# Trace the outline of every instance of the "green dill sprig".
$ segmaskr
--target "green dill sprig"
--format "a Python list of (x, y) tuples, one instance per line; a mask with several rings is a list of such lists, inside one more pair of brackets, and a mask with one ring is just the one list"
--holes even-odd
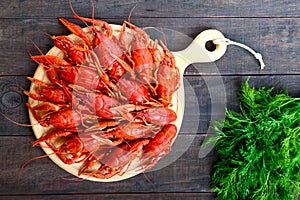
[(240, 112), (226, 110), (226, 119), (221, 122), (215, 122), (213, 128), (218, 134), (215, 148), (218, 155), (218, 160), (214, 167), (214, 171), (212, 177), (212, 185), (213, 191), (217, 193), (217, 199), (229, 199), (274, 200), (297, 199), (300, 192), (300, 98), (291, 98), (286, 92), (271, 95), (272, 89), (260, 88), (261, 89), (250, 88), (247, 80), (242, 86), (241, 91), (238, 96), (240, 103)]

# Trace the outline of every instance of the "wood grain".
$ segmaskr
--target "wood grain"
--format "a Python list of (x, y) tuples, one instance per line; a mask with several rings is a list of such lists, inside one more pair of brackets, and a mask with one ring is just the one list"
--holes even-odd
[(0, 135), (31, 135), (32, 131), (31, 127), (27, 127), (20, 125), (16, 125), (19, 124), (29, 125), (28, 112), (27, 107), (24, 105), (27, 101), (27, 97), (23, 94), (23, 90), (29, 88), (29, 82), (24, 76), (20, 77), (16, 76), (0, 76), (0, 111), (2, 115), (0, 115)]
[[(237, 110), (239, 109), (239, 103), (236, 95), (239, 91), (241, 85), (248, 76), (223, 76), (219, 77), (215, 76), (195, 76), (187, 75), (185, 78), (187, 84), (185, 86), (185, 111), (182, 126), (179, 133), (184, 135), (195, 134), (203, 134), (207, 133), (210, 123), (212, 119), (222, 119), (223, 113), (224, 115), (225, 106), (230, 109)], [(23, 76), (18, 77), (10, 76), (3, 77), (0, 77), (0, 107), (0, 111), (8, 117), (19, 123), (29, 124), (27, 107), (24, 105), (28, 98), (22, 92), (21, 88), (28, 89), (30, 82)], [(263, 76), (250, 76), (250, 80), (249, 83), (254, 87), (260, 87), (264, 86), (269, 88), (274, 87), (274, 93), (287, 89), (288, 89), (290, 95), (295, 97), (300, 96), (300, 89), (299, 91), (300, 80), (299, 75), (289, 75), (281, 76), (277, 75), (269, 76), (265, 75)], [(10, 122), (1, 115), (0, 118), (0, 135), (32, 135), (32, 131), (30, 127), (24, 127), (16, 125)], [(220, 79), (224, 85), (212, 84), (214, 81)], [(212, 106), (216, 106), (218, 109), (212, 109)], [(217, 91), (217, 96), (215, 91)]]
[(142, 199), (149, 200), (147, 199), (168, 200), (170, 199), (177, 200), (187, 199), (192, 200), (210, 200), (215, 198), (215, 194), (213, 193), (142, 193), (122, 194), (115, 193), (111, 194), (99, 194), (85, 195), (81, 194), (61, 195), (39, 195), (17, 196), (13, 196), (15, 195), (7, 196), (2, 196), (3, 199), (10, 200), (16, 200), (20, 199), (25, 200), (38, 200), (42, 199), (45, 200), (50, 200), (54, 199), (58, 200), (62, 199), (63, 200), (100, 200), (98, 199), (114, 200), (118, 199), (119, 200), (138, 199)]
[[(213, 150), (201, 160), (198, 156), (200, 146), (210, 133), (209, 128), (212, 119), (223, 119), (225, 106), (233, 110), (239, 110), (239, 103), (236, 95), (245, 79), (250, 76), (249, 84), (254, 87), (274, 87), (274, 93), (286, 89), (292, 97), (300, 97), (300, 31), (300, 2), (293, 0), (243, 0), (212, 1), (198, 0), (131, 0), (94, 0), (95, 10), (95, 17), (116, 24), (121, 24), (127, 19), (132, 8), (136, 6), (131, 15), (131, 22), (141, 27), (161, 27), (167, 38), (167, 45), (173, 51), (183, 50), (201, 31), (212, 28), (220, 30), (227, 37), (235, 41), (243, 43), (261, 53), (267, 66), (264, 70), (259, 70), (258, 62), (250, 53), (236, 46), (229, 46), (224, 57), (212, 64), (193, 64), (185, 70), (185, 96), (186, 104), (183, 124), (178, 138), (193, 142), (189, 144), (180, 141), (179, 147), (174, 148), (172, 156), (180, 153), (180, 148), (187, 148), (177, 161), (160, 170), (146, 173), (121, 182), (109, 183), (96, 183), (75, 178), (58, 167), (49, 158), (42, 158), (27, 163), (30, 159), (40, 156), (44, 156), (44, 152), (38, 147), (33, 148), (30, 142), (34, 139), (31, 127), (20, 126), (10, 122), (5, 116), (18, 123), (29, 124), (27, 108), (24, 104), (28, 100), (21, 90), (29, 89), (30, 82), (26, 80), (26, 76), (32, 76), (38, 65), (30, 60), (30, 54), (36, 55), (41, 53), (34, 46), (34, 42), (44, 54), (54, 45), (49, 35), (66, 35), (70, 33), (63, 25), (58, 22), (57, 17), (65, 17), (73, 22), (79, 22), (71, 18), (73, 14), (68, 1), (55, 0), (51, 1), (41, 0), (1, 0), (0, 5), (1, 9), (0, 16), (0, 111), (4, 116), (0, 114), (0, 199), (142, 199), (213, 199), (217, 196), (210, 191), (210, 176), (217, 158)], [(79, 15), (91, 17), (92, 13), (90, 1), (71, 0), (74, 9)], [(147, 29), (152, 37), (164, 38), (152, 29)], [(224, 84), (218, 84), (221, 79)]]
[[(176, 51), (184, 49), (201, 31), (211, 28), (217, 29), (224, 33), (225, 36), (235, 41), (243, 43), (249, 46), (258, 52), (262, 53), (265, 62), (267, 66), (264, 70), (259, 70), (259, 64), (252, 54), (239, 47), (233, 46), (228, 46), (228, 50), (220, 60), (215, 62), (214, 68), (209, 64), (195, 64), (193, 69), (189, 67), (186, 71), (186, 74), (195, 75), (203, 74), (208, 75), (234, 75), (257, 74), (300, 74), (300, 69), (298, 65), (300, 62), (300, 31), (299, 33), (300, 21), (298, 18), (278, 18), (271, 20), (267, 19), (237, 18), (214, 19), (184, 18), (140, 18), (131, 20), (141, 27), (155, 26), (165, 28), (168, 37), (167, 44), (172, 51)], [(52, 35), (62, 35), (70, 33), (67, 29), (55, 19), (0, 19), (0, 75), (32, 75), (36, 68), (37, 64), (30, 60), (29, 52), (34, 55), (40, 54), (34, 46), (31, 41), (37, 44), (44, 54), (54, 45), (50, 38), (45, 33)], [(123, 19), (108, 19), (110, 23), (122, 24)], [(156, 34), (152, 31), (153, 35), (160, 35), (156, 31)]]
[[(202, 17), (255, 17), (299, 17), (299, 7), (297, 1), (293, 0), (284, 0), (286, 1), (274, 0), (255, 1), (249, 0), (242, 1), (232, 0), (224, 1), (220, 0), (212, 1), (174, 0), (176, 1), (168, 0), (150, 0), (152, 1), (140, 0), (127, 1), (125, 0), (98, 0), (100, 1), (94, 0), (95, 12), (95, 16), (103, 18), (127, 18), (132, 8), (137, 5), (131, 17), (153, 18), (154, 17), (171, 18)], [(50, 2), (43, 0), (36, 1), (32, 0), (27, 1), (17, 0), (2, 0), (0, 5), (4, 8), (0, 15), (3, 18), (7, 17), (30, 18), (41, 18), (50, 17), (54, 18), (64, 16), (70, 17), (73, 16), (68, 1), (64, 1), (54, 0)], [(87, 1), (71, 0), (72, 4), (75, 11), (80, 15), (86, 15), (91, 16), (91, 4)]]
[(146, 173), (120, 182), (106, 183), (100, 183), (82, 180), (72, 176), (58, 167), (47, 158), (43, 158), (30, 162), (23, 168), (24, 163), (37, 156), (44, 155), (39, 147), (32, 148), (26, 136), (2, 136), (0, 141), (1, 159), (1, 170), (0, 183), (2, 186), (0, 189), (0, 195), (17, 194), (37, 194), (41, 192), (44, 194), (68, 194), (77, 193), (81, 194), (94, 193), (130, 193), (159, 192), (210, 192), (209, 181), (210, 183), (211, 164), (216, 160), (212, 151), (206, 158), (198, 159), (198, 152), (205, 136), (199, 136), (195, 137), (193, 142), (187, 151), (174, 163), (160, 170)]

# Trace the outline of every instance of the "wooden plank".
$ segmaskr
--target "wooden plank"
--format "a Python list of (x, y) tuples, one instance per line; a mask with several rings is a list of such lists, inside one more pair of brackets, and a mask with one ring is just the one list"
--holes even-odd
[[(187, 84), (190, 79), (189, 85), (186, 85), (185, 92), (188, 94), (186, 100), (186, 105), (188, 105), (185, 113), (189, 113), (187, 118), (184, 119), (181, 131), (182, 134), (201, 133), (206, 133), (207, 128), (209, 124), (207, 123), (210, 119), (210, 109), (209, 94), (205, 86), (205, 80), (200, 77), (195, 79), (196, 78), (192, 76), (187, 78)], [(27, 80), (25, 76), (4, 76), (0, 78), (0, 112), (17, 123), (24, 124), (29, 124), (29, 120), (27, 107), (24, 105), (27, 101), (27, 96), (23, 93), (22, 89), (28, 90), (29, 88), (30, 81)], [(32, 135), (31, 127), (25, 127), (21, 125), (18, 125), (7, 120), (4, 116), (0, 115), (0, 135)], [(198, 96), (199, 93), (203, 93), (201, 101), (197, 102)], [(200, 108), (197, 110), (194, 109), (195, 106)]]
[[(210, 103), (210, 95), (205, 84), (205, 79), (201, 78), (202, 77), (187, 76), (186, 79), (185, 91), (187, 96), (186, 100), (185, 116), (181, 130), (181, 133), (184, 134), (206, 133), (211, 118)], [(0, 108), (0, 112), (10, 119), (14, 120), (17, 123), (25, 124), (29, 124), (27, 107), (24, 105), (27, 101), (27, 96), (22, 93), (22, 88), (28, 90), (30, 82), (26, 78), (25, 76), (5, 76), (0, 78)], [(3, 116), (1, 114), (0, 119), (0, 135), (32, 135), (31, 127), (23, 127), (22, 125), (18, 126), (17, 124), (12, 123)], [(195, 111), (194, 107), (199, 107), (199, 109)], [(199, 103), (198, 100), (198, 95), (201, 94), (199, 97)]]
[[(26, 75), (33, 74), (37, 66), (35, 62), (31, 61), (29, 53), (35, 55), (39, 51), (35, 49), (32, 41), (38, 44), (41, 51), (45, 53), (54, 45), (46, 33), (55, 35), (59, 33), (63, 35), (67, 33), (65, 28), (58, 24), (57, 20), (39, 20), (40, 24), (38, 25), (35, 20), (29, 19), (8, 19), (6, 20), (1, 20), (0, 43), (1, 47), (0, 52), (0, 57), (2, 61), (0, 75)], [(53, 31), (52, 33), (50, 30), (56, 30), (57, 32)]]
[(192, 200), (208, 200), (215, 199), (215, 194), (213, 193), (138, 193), (118, 194), (114, 193), (112, 194), (91, 194), (85, 195), (81, 194), (63, 195), (38, 195), (16, 196), (0, 196), (2, 198), (6, 200), (15, 200), (19, 199), (26, 200), (37, 200), (41, 199), (46, 200), (50, 200), (54, 199), (59, 200), (59, 199), (66, 200), (96, 200), (101, 199), (112, 200), (119, 199), (117, 200), (139, 199), (143, 199), (148, 200), (146, 199), (168, 200), (170, 199), (177, 200), (187, 199)]
[[(226, 105), (230, 109), (238, 110), (239, 104), (236, 95), (240, 89), (241, 84), (245, 81), (246, 76), (224, 76), (220, 77), (214, 76), (185, 76), (186, 83), (185, 88), (185, 111), (182, 126), (179, 133), (184, 135), (191, 134), (202, 134), (207, 132), (210, 125), (211, 120), (216, 119), (222, 119)], [(24, 104), (27, 100), (27, 97), (22, 92), (20, 88), (29, 89), (29, 81), (26, 80), (26, 77), (20, 76), (18, 77), (8, 76), (6, 77), (0, 77), (0, 111), (8, 117), (19, 123), (29, 124), (27, 109)], [(289, 94), (296, 97), (300, 97), (300, 89), (299, 91), (300, 80), (299, 75), (290, 75), (280, 76), (276, 75), (270, 76), (250, 76), (250, 84), (256, 87), (266, 86), (267, 87), (274, 87), (276, 92), (288, 88)], [(32, 135), (31, 127), (26, 127), (18, 126), (8, 121), (1, 114), (0, 119), (0, 135)], [(217, 81), (223, 81), (223, 85), (219, 85)]]
[(215, 194), (213, 193), (141, 193), (129, 194), (131, 193), (125, 194), (118, 194), (112, 193), (114, 194), (97, 194), (81, 195), (83, 194), (77, 195), (40, 195), (18, 196), (0, 196), (2, 198), (8, 200), (22, 199), (27, 200), (34, 200), (38, 199), (49, 200), (55, 199), (72, 200), (74, 199), (79, 200), (96, 200), (101, 199), (112, 200), (119, 199), (117, 200), (139, 199), (143, 199), (148, 200), (146, 199), (168, 200), (170, 199), (177, 200), (187, 199), (192, 200), (208, 200), (215, 199)]
[[(287, 75), (283, 76), (275, 75), (261, 75), (263, 76), (224, 76), (220, 77), (214, 76), (185, 76), (186, 80), (189, 82), (190, 86), (186, 85), (185, 96), (186, 101), (183, 122), (180, 133), (184, 134), (193, 133), (207, 133), (211, 124), (211, 120), (220, 120), (224, 119), (224, 114), (225, 108), (237, 111), (239, 110), (239, 102), (237, 96), (241, 86), (245, 81), (249, 77), (249, 82), (250, 86), (258, 88), (262, 87), (273, 88), (273, 94), (277, 93), (281, 91), (287, 90), (289, 95), (293, 97), (300, 97), (300, 91), (299, 87), (300, 83), (300, 75)], [(223, 85), (219, 85), (219, 78), (223, 83)], [(200, 113), (194, 109), (198, 107)]]
[[(196, 136), (186, 152), (175, 162), (168, 166), (159, 170), (148, 172), (120, 182), (104, 183), (85, 181), (77, 178), (69, 174), (58, 167), (48, 158), (39, 159), (31, 162), (23, 168), (24, 163), (33, 158), (44, 154), (39, 147), (32, 148), (26, 136), (2, 136), (0, 142), (0, 156), (1, 160), (0, 169), (0, 183), (2, 187), (0, 189), (0, 195), (49, 194), (98, 194), (104, 193), (108, 194), (117, 193), (141, 193), (166, 192), (171, 193), (184, 192), (210, 192), (210, 182), (211, 166), (215, 159), (214, 153), (212, 152), (202, 159), (198, 159), (198, 152), (205, 136)], [(173, 150), (178, 152), (178, 149)]]
[[(26, 77), (22, 76), (21, 77), (15, 76), (0, 76), (0, 113), (3, 115), (0, 115), (0, 135), (32, 135), (31, 127), (21, 126), (23, 125), (16, 125), (19, 124), (29, 125), (28, 111), (26, 105), (25, 107), (25, 102), (27, 102), (27, 96), (23, 94), (23, 90), (29, 88), (29, 81), (27, 81)], [(9, 121), (6, 117), (13, 121), (13, 122)]]
[[(120, 24), (127, 19), (131, 9), (137, 5), (131, 16), (131, 21), (141, 27), (153, 27), (164, 28), (169, 48), (174, 51), (184, 49), (198, 33), (208, 28), (220, 29), (229, 39), (246, 44), (262, 54), (267, 67), (263, 71), (259, 70), (258, 61), (251, 55), (238, 47), (229, 46), (225, 56), (213, 64), (195, 64), (186, 70), (185, 77), (190, 86), (186, 85), (185, 92), (186, 104), (183, 124), (177, 139), (179, 146), (175, 146), (169, 155), (176, 156), (184, 149), (183, 155), (175, 162), (162, 169), (146, 173), (121, 182), (107, 183), (96, 183), (88, 181), (79, 180), (61, 169), (48, 158), (35, 160), (23, 166), (28, 160), (45, 154), (41, 149), (32, 147), (30, 141), (34, 139), (31, 128), (19, 126), (9, 122), (0, 114), (0, 199), (128, 199), (138, 198), (149, 199), (215, 199), (215, 194), (210, 192), (210, 176), (212, 172), (212, 167), (217, 158), (213, 150), (203, 158), (199, 159), (198, 155), (201, 145), (208, 135), (207, 131), (211, 121), (216, 118), (222, 119), (225, 107), (235, 110), (239, 110), (239, 103), (236, 95), (245, 79), (250, 75), (250, 85), (257, 87), (263, 86), (274, 87), (275, 92), (288, 88), (290, 96), (299, 97), (300, 69), (298, 65), (300, 58), (299, 54), (300, 50), (300, 7), (298, 1), (292, 0), (236, 1), (232, 0), (226, 1), (219, 0), (213, 1), (175, 0), (151, 1), (141, 0), (135, 1), (118, 0), (120, 1), (96, 0), (95, 5), (95, 16), (111, 23)], [(38, 54), (31, 41), (32, 40), (40, 47), (42, 52), (46, 52), (53, 46), (52, 42), (45, 33), (52, 35), (68, 34), (69, 32), (57, 21), (56, 17), (64, 17), (71, 19), (73, 14), (67, 1), (1, 0), (0, 5), (2, 9), (0, 17), (0, 112), (17, 122), (29, 124), (27, 110), (24, 104), (28, 99), (22, 92), (23, 88), (28, 89), (30, 84), (24, 76), (32, 76), (37, 65), (31, 61), (27, 52)], [(71, 0), (74, 9), (79, 15), (91, 16), (91, 6), (89, 1)], [(221, 79), (225, 87), (218, 83)], [(199, 112), (195, 112), (195, 108), (199, 108)], [(154, 28), (147, 31), (153, 32)], [(192, 141), (191, 144), (184, 141)]]
[[(174, 1), (170, 0), (165, 0), (161, 1), (157, 0), (148, 1), (144, 0), (132, 1), (120, 0), (116, 1), (103, 0), (99, 1), (94, 1), (95, 9), (95, 15), (104, 18), (127, 18), (132, 8), (137, 5), (131, 17), (176, 17), (244, 17), (299, 17), (299, 3), (294, 0), (286, 0), (282, 1), (278, 0), (252, 1), (253, 0), (237, 1), (224, 1), (220, 0), (214, 1), (199, 1), (187, 0), (183, 1), (179, 0)], [(0, 15), (0, 17), (37, 18), (54, 17), (67, 16), (69, 17), (73, 15), (70, 8), (68, 1), (62, 2), (58, 0), (48, 1), (39, 1), (37, 2), (33, 0), (28, 1), (16, 0), (2, 0), (0, 5), (3, 9)], [(91, 16), (91, 6), (89, 1), (78, 1), (73, 0), (72, 3), (75, 11), (80, 15)]]
[[(298, 65), (300, 58), (299, 54), (300, 50), (300, 18), (278, 18), (274, 19), (262, 18), (221, 18), (215, 19), (207, 18), (203, 19), (197, 18), (152, 18), (140, 19), (131, 20), (139, 26), (144, 27), (152, 26), (165, 28), (165, 33), (168, 38), (167, 42), (169, 47), (173, 51), (183, 50), (201, 31), (211, 28), (217, 29), (223, 32), (226, 37), (238, 42), (244, 43), (263, 55), (264, 60), (267, 66), (264, 70), (260, 70), (258, 61), (254, 57), (254, 56), (245, 50), (235, 46), (229, 46), (225, 55), (218, 61), (213, 64), (195, 64), (186, 70), (186, 74), (193, 75), (205, 74), (206, 75), (221, 75), (278, 74), (300, 74), (300, 69)], [(32, 75), (38, 65), (29, 59), (28, 51), (35, 55), (40, 53), (36, 50), (31, 42), (32, 39), (40, 48), (44, 54), (53, 46), (53, 43), (45, 33), (52, 35), (61, 35), (70, 33), (55, 19), (0, 19), (0, 75)], [(108, 22), (113, 23), (122, 24), (123, 19), (108, 19)], [(152, 30), (152, 35), (162, 35), (156, 33)]]

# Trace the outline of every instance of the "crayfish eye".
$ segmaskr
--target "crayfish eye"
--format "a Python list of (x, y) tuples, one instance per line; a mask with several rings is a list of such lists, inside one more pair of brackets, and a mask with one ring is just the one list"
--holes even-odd
[(62, 70), (64, 70), (64, 67), (61, 66), (59, 69)]

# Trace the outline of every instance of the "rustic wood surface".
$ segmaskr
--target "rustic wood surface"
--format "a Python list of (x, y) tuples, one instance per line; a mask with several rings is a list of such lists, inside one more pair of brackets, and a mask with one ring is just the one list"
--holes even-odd
[[(219, 78), (223, 81), (225, 90), (224, 98), (220, 97), (213, 103), (222, 107), (225, 97), (226, 106), (231, 109), (238, 110), (239, 104), (236, 95), (246, 78), (250, 76), (250, 85), (258, 87), (262, 86), (273, 87), (277, 91), (287, 89), (291, 96), (300, 96), (300, 30), (300, 2), (296, 0), (255, 0), (235, 1), (175, 0), (130, 1), (126, 0), (111, 1), (105, 0), (95, 0), (95, 17), (103, 19), (111, 23), (120, 24), (127, 19), (131, 9), (136, 5), (130, 21), (141, 27), (156, 27), (173, 30), (186, 35), (184, 40), (180, 34), (170, 38), (168, 44), (173, 52), (184, 49), (197, 34), (206, 29), (213, 28), (220, 30), (227, 37), (233, 40), (250, 46), (257, 51), (261, 53), (267, 66), (264, 70), (260, 70), (256, 59), (248, 52), (236, 46), (229, 46), (225, 56), (213, 64), (217, 67), (213, 69), (207, 64), (195, 64), (187, 69), (184, 77), (191, 87), (186, 87), (186, 110), (193, 110), (193, 106), (197, 105), (201, 113), (185, 112), (183, 125), (179, 137), (194, 137), (193, 142), (186, 152), (175, 162), (161, 170), (145, 173), (124, 181), (111, 183), (96, 183), (75, 178), (55, 165), (50, 159), (46, 158), (35, 160), (24, 166), (27, 161), (35, 157), (44, 155), (43, 151), (37, 147), (33, 148), (30, 143), (34, 138), (31, 128), (17, 125), (7, 120), (4, 116), (0, 115), (0, 199), (133, 199), (137, 198), (150, 199), (201, 199), (206, 200), (215, 198), (215, 194), (211, 192), (210, 183), (210, 176), (217, 158), (213, 150), (204, 158), (198, 158), (200, 147), (207, 135), (211, 119), (223, 115), (222, 109), (212, 110), (212, 92), (219, 89), (219, 85), (212, 85), (208, 88), (206, 80)], [(34, 54), (38, 53), (32, 42), (36, 43), (45, 54), (53, 45), (47, 34), (54, 35), (70, 34), (64, 26), (58, 22), (57, 17), (65, 17), (71, 20), (73, 15), (68, 1), (56, 0), (51, 1), (41, 0), (1, 0), (0, 5), (0, 112), (18, 123), (29, 124), (28, 112), (24, 104), (27, 100), (22, 90), (28, 90), (30, 85), (25, 76), (33, 76), (37, 66), (30, 58), (28, 52)], [(82, 1), (72, 0), (73, 9), (81, 16), (91, 17), (91, 5), (88, 0)], [(197, 97), (197, 103), (192, 97), (195, 93)]]

